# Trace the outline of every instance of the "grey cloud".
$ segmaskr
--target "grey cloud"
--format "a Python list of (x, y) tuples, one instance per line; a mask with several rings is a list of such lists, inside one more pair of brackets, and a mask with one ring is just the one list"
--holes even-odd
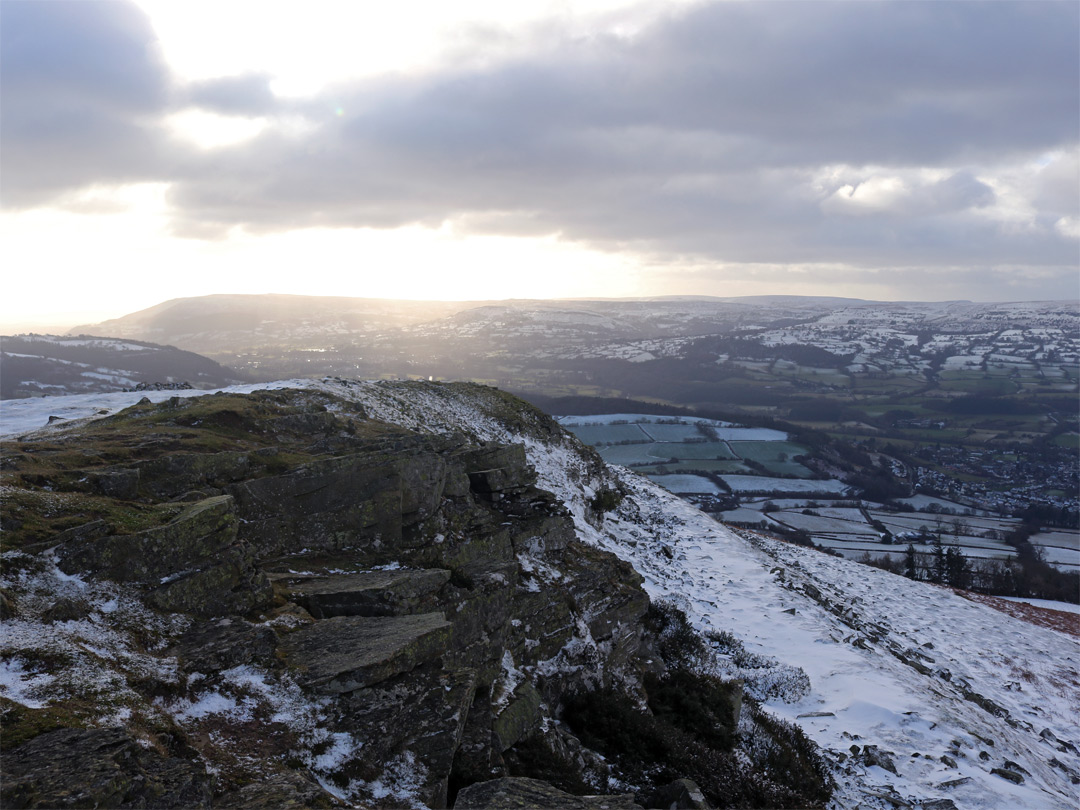
[(1080, 217), (1080, 153), (1074, 152), (1062, 157), (1039, 171), (1034, 181), (1034, 202), (1041, 209), (1056, 213), (1061, 216)]
[(3, 98), (3, 115), (0, 121), (0, 160), (2, 164), (5, 204), (18, 206), (42, 203), (58, 193), (96, 182), (122, 182), (157, 177), (170, 160), (160, 139), (158, 119), (169, 105), (171, 82), (148, 21), (138, 9), (120, 2), (85, 2), (81, 0), (20, 1), (0, 3), (0, 92)]
[(223, 77), (193, 82), (185, 88), (184, 102), (211, 111), (228, 115), (255, 116), (277, 111), (281, 108), (270, 88), (271, 77), (265, 74), (251, 73), (239, 76)]
[[(154, 59), (145, 65), (149, 82), (140, 92), (119, 82), (112, 91), (129, 103), (86, 107), (87, 118), (67, 137), (75, 156), (50, 168), (51, 143), (37, 152), (15, 140), (29, 161), (19, 183), (43, 193), (92, 178), (107, 180), (144, 172), (156, 146), (142, 123), (147, 112), (182, 103), (231, 114), (304, 117), (312, 126), (306, 134), (286, 133), (272, 126), (251, 142), (199, 156), (170, 149), (152, 168), (171, 183), (177, 232), (205, 237), (239, 224), (254, 230), (280, 230), (314, 225), (386, 227), (451, 220), (475, 232), (510, 234), (558, 233), (603, 248), (620, 247), (668, 258), (691, 256), (714, 262), (850, 262), (863, 267), (1032, 265), (1076, 266), (1076, 244), (1052, 230), (1053, 221), (1074, 211), (1077, 195), (1050, 170), (1032, 197), (1044, 205), (1031, 229), (1004, 228), (978, 212), (996, 201), (979, 168), (1017, 165), (1046, 150), (1074, 150), (1080, 135), (1080, 6), (1072, 2), (794, 3), (709, 3), (668, 15), (632, 38), (543, 36), (515, 55), (425, 74), (378, 77), (335, 88), (317, 99), (284, 102), (270, 97), (266, 77), (252, 75), (200, 83), (175, 93)], [(902, 205), (859, 218), (829, 212), (817, 178), (824, 166), (843, 163), (866, 175), (931, 167), (948, 170), (946, 180), (918, 185)], [(110, 152), (95, 126), (150, 141), (132, 146), (130, 161)], [(98, 44), (79, 38), (75, 50), (107, 47), (121, 29), (115, 24), (90, 29)], [(52, 87), (36, 80), (54, 108), (68, 86), (62, 75)], [(131, 24), (126, 36), (141, 47), (151, 41), (146, 30)], [(120, 48), (105, 61), (131, 59), (138, 48)], [(102, 15), (126, 8), (118, 3), (91, 3)]]

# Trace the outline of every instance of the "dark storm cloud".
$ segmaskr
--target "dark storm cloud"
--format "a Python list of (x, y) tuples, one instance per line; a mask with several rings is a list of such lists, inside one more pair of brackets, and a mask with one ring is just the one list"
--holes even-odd
[[(265, 76), (243, 76), (172, 89), (155, 55), (146, 23), (122, 3), (4, 3), (5, 122), (4, 170), (15, 153), (21, 162), (13, 184), (5, 175), (5, 198), (15, 204), (93, 180), (113, 181), (151, 174), (171, 183), (178, 232), (204, 236), (241, 224), (255, 230), (282, 230), (313, 225), (385, 227), (450, 220), (477, 232), (516, 234), (558, 233), (594, 245), (729, 262), (847, 262), (865, 266), (1032, 264), (1075, 266), (1077, 249), (1053, 224), (1075, 214), (1077, 193), (1068, 187), (1073, 158), (1055, 164), (1029, 185), (1039, 207), (1025, 227), (1007, 227), (982, 213), (998, 201), (997, 191), (978, 177), (1054, 149), (1076, 149), (1080, 110), (1080, 6), (1073, 2), (771, 3), (701, 5), (670, 14), (633, 37), (535, 35), (514, 56), (421, 74), (378, 77), (334, 88), (315, 99), (285, 102), (271, 97)], [(308, 128), (270, 127), (254, 141), (198, 156), (152, 135), (147, 122), (154, 114), (192, 104), (216, 112), (306, 120)], [(28, 47), (7, 53), (10, 30), (17, 37), (78, 58), (54, 63)], [(893, 176), (903, 189), (875, 201), (863, 193), (883, 176)], [(76, 13), (103, 19), (68, 31)], [(9, 91), (19, 100), (13, 117), (6, 104)]]

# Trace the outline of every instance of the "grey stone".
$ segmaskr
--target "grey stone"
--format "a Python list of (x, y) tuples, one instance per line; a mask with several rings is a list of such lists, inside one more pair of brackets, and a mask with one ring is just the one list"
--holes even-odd
[(137, 497), (139, 482), (139, 472), (135, 469), (114, 469), (87, 473), (88, 483), (93, 490), (107, 497), (129, 500)]
[(1021, 784), (1025, 781), (1023, 775), (1015, 771), (1004, 768), (994, 768), (990, 770), (992, 773), (1017, 784)]
[(387, 764), (406, 750), (424, 765), (419, 799), (429, 807), (445, 807), (449, 780), (456, 752), (462, 743), (468, 713), (476, 695), (477, 677), (473, 670), (444, 671), (433, 665), (424, 665), (408, 673), (395, 676), (370, 687), (356, 690), (342, 699), (343, 727), (364, 743), (349, 767), (349, 774), (355, 773), (367, 781), (379, 780)]
[(1031, 776), (1030, 772), (1018, 763), (1007, 759), (1003, 762), (1004, 768), (1020, 773), (1025, 776)]
[(235, 541), (237, 524), (232, 497), (219, 496), (198, 502), (187, 508), (168, 524), (129, 535), (121, 535), (104, 538), (88, 537), (77, 540), (60, 549), (61, 567), (67, 573), (88, 572), (97, 573), (118, 581), (157, 585), (164, 578), (213, 562), (221, 551)]
[(135, 466), (138, 476), (139, 493), (161, 499), (172, 499), (191, 491), (222, 487), (252, 474), (249, 454), (242, 452), (222, 452), (218, 453), (178, 453), (138, 462)]
[(939, 783), (938, 787), (944, 789), (951, 789), (973, 781), (971, 777), (960, 777), (960, 778), (949, 780)]
[(291, 633), (282, 640), (281, 645), (290, 664), (300, 670), (300, 679), (307, 686), (325, 694), (338, 694), (373, 685), (394, 675), (409, 671), (421, 663), (438, 658), (446, 651), (452, 627), (440, 612), (396, 617), (336, 617), (324, 620)]
[(53, 603), (42, 615), (42, 620), (49, 623), (72, 621), (85, 618), (91, 613), (91, 606), (86, 600), (69, 597), (59, 597)]
[(505, 751), (520, 741), (532, 735), (539, 727), (542, 719), (541, 696), (529, 682), (523, 682), (514, 691), (504, 709), (495, 717), (492, 728), (500, 753)]
[(433, 610), (436, 605), (435, 594), (450, 580), (451, 572), (444, 569), (374, 571), (307, 579), (297, 583), (279, 586), (288, 598), (302, 605), (317, 619), (338, 616), (389, 616)]
[(228, 490), (236, 498), (239, 515), (244, 521), (242, 534), (257, 547), (262, 555), (295, 553), (303, 549), (336, 549), (378, 541), (395, 545), (400, 542), (402, 531), (402, 482), (397, 458), (389, 454), (363, 453), (339, 458), (321, 460), (298, 467), (282, 475), (251, 480), (229, 486)]
[(267, 665), (272, 662), (276, 645), (276, 635), (269, 627), (255, 625), (238, 619), (225, 619), (213, 622), (197, 623), (184, 634), (174, 646), (169, 649), (169, 653), (176, 656), (185, 670), (191, 672), (213, 673), (252, 663)]
[(330, 808), (340, 806), (319, 784), (304, 774), (294, 771), (288, 771), (263, 777), (236, 790), (215, 798), (213, 807), (234, 810), (265, 810), (270, 807), (276, 810), (302, 810)]
[(883, 750), (874, 745), (866, 745), (862, 751), (862, 760), (868, 766), (877, 766), (897, 775), (897, 770), (893, 759), (894, 755), (890, 752)]
[(254, 567), (250, 552), (233, 546), (222, 551), (216, 564), (167, 582), (147, 594), (147, 602), (166, 612), (183, 612), (202, 617), (214, 617), (232, 613), (242, 614), (269, 605), (273, 595), (272, 589), (264, 574)]

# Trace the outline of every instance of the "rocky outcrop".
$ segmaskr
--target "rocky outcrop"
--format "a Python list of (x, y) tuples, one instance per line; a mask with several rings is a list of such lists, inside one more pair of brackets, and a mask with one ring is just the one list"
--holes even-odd
[[(472, 442), (459, 435), (425, 436), (311, 406), (302, 396), (273, 392), (237, 403), (235, 396), (137, 406), (132, 416), (114, 420), (134, 458), (82, 470), (68, 468), (54, 478), (83, 497), (111, 498), (105, 517), (52, 537), (61, 570), (71, 575), (120, 583), (156, 611), (185, 616), (179, 631), (154, 648), (166, 674), (130, 683), (148, 707), (132, 715), (143, 740), (178, 739), (190, 759), (181, 761), (143, 749), (121, 730), (67, 730), (37, 736), (4, 762), (14, 776), (11, 806), (59, 806), (69, 749), (91, 775), (131, 772), (132, 785), (103, 775), (81, 803), (105, 806), (255, 806), (272, 794), (278, 806), (311, 806), (314, 782), (353, 801), (394, 806), (395, 788), (431, 807), (444, 807), (462, 787), (456, 806), (602, 806), (589, 797), (570, 797), (541, 782), (510, 778), (510, 764), (529, 760), (517, 750), (544, 737), (564, 755), (584, 763), (581, 744), (557, 721), (566, 695), (617, 685), (640, 698), (644, 673), (663, 669), (641, 622), (649, 604), (636, 571), (613, 556), (579, 542), (569, 512), (550, 494), (539, 489), (521, 446)], [(258, 708), (270, 693), (305, 703), (318, 721), (286, 727), (291, 709)], [(169, 522), (146, 526), (155, 509), (168, 507)], [(206, 451), (155, 453), (154, 448), (199, 445)], [(606, 797), (606, 807), (634, 807), (629, 797)], [(179, 719), (171, 725), (153, 717), (165, 707)], [(132, 439), (145, 423), (154, 425), (153, 438)], [(91, 456), (73, 435), (74, 453)], [(213, 765), (213, 779), (195, 757)]]

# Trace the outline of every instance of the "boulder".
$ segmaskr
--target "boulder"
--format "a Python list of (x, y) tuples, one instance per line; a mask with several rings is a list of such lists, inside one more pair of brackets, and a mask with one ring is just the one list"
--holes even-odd
[(994, 768), (990, 770), (992, 773), (1017, 784), (1021, 784), (1025, 781), (1023, 775), (1015, 771), (1005, 768)]
[(862, 749), (861, 759), (867, 767), (877, 766), (894, 774), (898, 773), (893, 759), (894, 755), (890, 752), (884, 750), (875, 745), (867, 745)]
[(399, 545), (402, 537), (402, 481), (398, 460), (387, 454), (362, 453), (345, 457), (321, 460), (300, 466), (282, 475), (261, 478), (232, 485), (227, 489), (236, 499), (238, 512), (243, 522), (242, 534), (254, 544), (262, 556), (296, 553), (305, 549), (337, 549), (378, 544)]
[(232, 810), (265, 810), (270, 807), (276, 810), (320, 810), (341, 806), (316, 782), (308, 776), (296, 771), (288, 771), (263, 777), (214, 799), (213, 808), (228, 808)]
[(209, 487), (219, 488), (229, 483), (241, 480), (253, 472), (249, 454), (242, 452), (222, 452), (218, 453), (181, 453), (165, 455), (157, 458), (138, 462), (134, 466), (138, 479), (137, 487), (140, 494), (167, 500), (175, 498), (189, 491), (205, 489)]
[(188, 613), (201, 617), (214, 617), (229, 614), (242, 614), (268, 606), (273, 597), (273, 591), (265, 575), (255, 567), (249, 550), (234, 547), (223, 550), (217, 563), (211, 566), (168, 581), (148, 593), (147, 602), (163, 611)]
[(478, 448), (472, 449), (462, 454), (462, 460), (473, 492), (488, 497), (497, 494), (514, 494), (521, 493), (534, 486), (537, 480), (535, 472), (527, 462), (523, 445), (505, 445), (488, 442)]
[(440, 612), (396, 617), (336, 617), (317, 622), (286, 636), (281, 643), (289, 664), (299, 670), (301, 683), (323, 694), (339, 694), (370, 686), (397, 674), (410, 671), (420, 664), (438, 658), (446, 651), (452, 626)]
[(518, 685), (510, 697), (508, 703), (494, 719), (492, 730), (500, 753), (504, 752), (520, 741), (529, 737), (539, 728), (543, 717), (541, 696), (531, 684), (526, 681)]
[(335, 616), (391, 616), (430, 611), (436, 607), (436, 593), (451, 579), (451, 571), (443, 569), (401, 570), (373, 571), (306, 579), (296, 583), (280, 584), (277, 588), (288, 598), (302, 605), (318, 620)]
[(476, 693), (477, 679), (473, 670), (445, 670), (433, 665), (422, 665), (414, 670), (384, 680), (373, 686), (352, 691), (341, 700), (343, 727), (364, 743), (347, 766), (343, 776), (355, 775), (369, 782), (382, 779), (387, 765), (406, 752), (424, 765), (417, 776), (421, 781), (418, 798), (429, 807), (445, 807), (455, 753), (462, 742), (466, 721)]
[(91, 489), (96, 492), (107, 497), (128, 500), (133, 499), (138, 496), (139, 474), (138, 469), (108, 469), (86, 473), (86, 477)]

